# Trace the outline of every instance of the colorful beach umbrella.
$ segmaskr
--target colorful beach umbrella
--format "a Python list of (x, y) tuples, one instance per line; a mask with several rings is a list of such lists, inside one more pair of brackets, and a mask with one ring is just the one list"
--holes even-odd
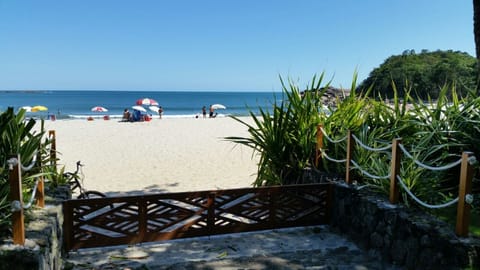
[(47, 111), (48, 109), (47, 107), (40, 105), (36, 105), (38, 106), (35, 106), (31, 108), (31, 112), (43, 111)]
[(132, 109), (144, 112), (146, 112), (146, 109), (144, 107), (140, 106), (132, 106)]
[(159, 109), (159, 107), (157, 106), (149, 106), (149, 109), (154, 112), (158, 113)]
[(96, 106), (90, 109), (92, 110), (90, 111), (95, 112), (106, 112), (109, 110), (104, 107), (100, 106)]
[(141, 105), (154, 106), (158, 106), (159, 104), (158, 102), (153, 99), (149, 98), (141, 98), (143, 99), (138, 99), (136, 102), (137, 105)]

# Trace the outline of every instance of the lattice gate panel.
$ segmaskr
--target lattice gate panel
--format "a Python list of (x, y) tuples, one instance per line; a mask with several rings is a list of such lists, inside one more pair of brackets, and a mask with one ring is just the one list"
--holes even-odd
[(327, 202), (329, 189), (325, 186), (315, 187), (310, 185), (302, 189), (298, 186), (292, 187), (277, 187), (260, 190), (235, 190), (218, 192), (215, 203), (215, 227), (214, 231), (217, 233), (224, 233), (297, 226), (324, 224), (328, 222), (328, 207)]
[(198, 236), (297, 226), (324, 224), (328, 222), (329, 203), (331, 186), (327, 184), (304, 185), (239, 189), (176, 193), (121, 197), (101, 198), (65, 201), (63, 205), (64, 217), (65, 248), (68, 250), (82, 248), (135, 243)]
[(216, 200), (215, 209), (215, 231), (225, 233), (257, 228), (261, 230), (264, 220), (268, 220), (268, 216), (270, 215), (270, 210), (268, 205), (269, 199), (267, 193), (258, 194), (252, 193), (234, 192), (226, 192), (216, 196), (224, 202), (219, 204)]
[(69, 201), (73, 206), (67, 207), (71, 212), (70, 218), (66, 213), (64, 203), (64, 214), (65, 222), (71, 222), (72, 228), (71, 230), (65, 230), (65, 238), (69, 243), (72, 248), (103, 246), (134, 242), (138, 238), (139, 224), (139, 209), (137, 201), (114, 202), (109, 198), (95, 198), (97, 199), (79, 200), (73, 200)]
[(148, 200), (147, 223), (147, 229), (143, 241), (154, 241), (205, 235), (207, 234), (207, 210), (208, 192), (196, 193), (198, 194), (183, 197), (175, 196), (172, 198), (152, 198)]

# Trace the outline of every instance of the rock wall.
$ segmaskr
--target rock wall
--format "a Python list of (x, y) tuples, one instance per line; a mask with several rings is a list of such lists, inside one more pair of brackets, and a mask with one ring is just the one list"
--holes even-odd
[(335, 183), (331, 221), (332, 228), (349, 237), (360, 246), (374, 255), (378, 255), (379, 260), (385, 260), (390, 263), (410, 269), (480, 269), (480, 241), (476, 238), (460, 238), (456, 236), (451, 226), (424, 212), (407, 208), (401, 205), (393, 205), (385, 198), (379, 195), (373, 194), (365, 190), (359, 190), (353, 186), (349, 186)]
[(56, 194), (46, 200), (47, 207), (34, 209), (30, 211), (26, 211), (25, 218), (25, 235), (26, 240), (24, 246), (13, 245), (11, 238), (3, 241), (0, 246), (0, 270), (9, 270), (13, 269), (20, 270), (58, 270), (62, 269), (62, 246), (63, 236), (62, 232), (63, 216), (61, 204), (62, 199), (71, 197), (69, 186), (56, 189)]

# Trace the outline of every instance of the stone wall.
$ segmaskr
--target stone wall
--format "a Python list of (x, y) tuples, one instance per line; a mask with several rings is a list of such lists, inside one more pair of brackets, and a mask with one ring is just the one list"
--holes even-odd
[(0, 270), (9, 270), (13, 269), (20, 270), (58, 270), (62, 269), (62, 244), (63, 238), (62, 231), (63, 217), (61, 205), (62, 200), (71, 196), (69, 187), (67, 186), (56, 190), (56, 194), (47, 197), (46, 203), (47, 207), (34, 209), (25, 213), (25, 229), (26, 239), (25, 246), (13, 245), (11, 238), (3, 240), (0, 246)]
[(354, 187), (335, 183), (331, 224), (333, 229), (349, 237), (362, 248), (390, 263), (410, 269), (480, 269), (480, 241), (476, 238), (460, 238), (456, 236), (451, 226), (424, 212), (407, 208), (401, 205), (391, 205), (387, 198), (369, 192), (365, 190), (359, 190)]

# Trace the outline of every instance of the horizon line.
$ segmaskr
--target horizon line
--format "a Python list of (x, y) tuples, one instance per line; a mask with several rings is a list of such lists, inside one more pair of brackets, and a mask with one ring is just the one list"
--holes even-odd
[(34, 92), (57, 91), (121, 91), (142, 92), (140, 91), (147, 92), (281, 92), (281, 90), (276, 90), (272, 89), (268, 90), (262, 90), (264, 89), (256, 90), (246, 89), (240, 90), (236, 89), (222, 90), (192, 90), (186, 89), (178, 90), (158, 90), (128, 89), (0, 89), (0, 92)]

